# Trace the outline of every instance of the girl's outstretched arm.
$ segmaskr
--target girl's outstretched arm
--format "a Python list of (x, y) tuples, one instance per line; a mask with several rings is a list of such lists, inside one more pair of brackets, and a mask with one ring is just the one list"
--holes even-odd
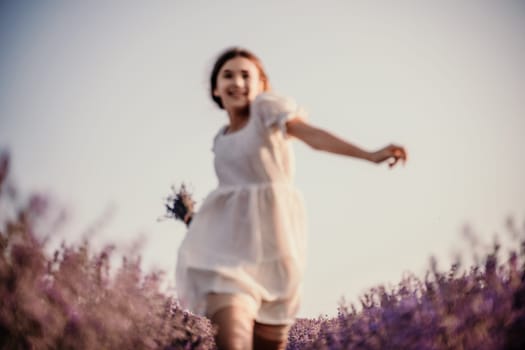
[(400, 160), (405, 163), (407, 158), (405, 149), (400, 146), (392, 144), (374, 152), (370, 152), (360, 148), (322, 129), (312, 126), (300, 118), (294, 118), (286, 122), (287, 133), (303, 141), (314, 149), (347, 156), (370, 161), (374, 163), (381, 163), (389, 159), (389, 166), (392, 167)]

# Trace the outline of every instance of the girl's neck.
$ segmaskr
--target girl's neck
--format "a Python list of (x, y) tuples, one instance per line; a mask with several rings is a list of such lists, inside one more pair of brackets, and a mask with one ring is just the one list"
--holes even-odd
[(247, 109), (231, 111), (227, 111), (229, 119), (229, 125), (227, 131), (229, 133), (231, 133), (237, 131), (241, 129), (245, 126), (249, 119), (249, 108), (245, 108)]

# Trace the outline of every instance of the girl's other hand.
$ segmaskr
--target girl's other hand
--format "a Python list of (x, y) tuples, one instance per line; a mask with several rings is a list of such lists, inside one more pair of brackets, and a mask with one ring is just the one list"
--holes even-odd
[(394, 167), (400, 159), (404, 165), (407, 159), (407, 155), (405, 150), (402, 146), (394, 145), (396, 144), (391, 144), (377, 151), (372, 153), (371, 157), (371, 161), (375, 163), (379, 164), (387, 160), (390, 168)]

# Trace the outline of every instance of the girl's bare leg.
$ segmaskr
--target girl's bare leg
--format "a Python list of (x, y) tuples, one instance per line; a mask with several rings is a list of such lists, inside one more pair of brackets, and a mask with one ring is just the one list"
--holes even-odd
[(253, 335), (253, 320), (251, 315), (245, 308), (237, 306), (227, 306), (217, 311), (211, 318), (212, 323), (218, 327), (218, 332), (215, 337), (217, 347), (221, 350), (248, 350), (252, 349)]
[(285, 350), (287, 343), (289, 326), (283, 325), (268, 325), (255, 322), (254, 329), (253, 342), (253, 346), (254, 350)]

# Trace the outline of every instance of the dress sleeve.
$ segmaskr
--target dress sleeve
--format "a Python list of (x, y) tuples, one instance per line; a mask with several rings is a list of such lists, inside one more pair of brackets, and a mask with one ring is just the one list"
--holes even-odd
[(275, 93), (266, 92), (259, 95), (256, 98), (252, 103), (251, 111), (256, 118), (261, 120), (263, 127), (270, 129), (277, 129), (282, 131), (282, 133), (286, 135), (286, 121), (295, 117), (306, 119), (306, 112), (300, 107), (297, 104), (293, 99), (275, 94)]
[(213, 141), (211, 149), (212, 152), (215, 152), (216, 148), (216, 144), (218, 139), (221, 134), (225, 134), (224, 133), (227, 127), (226, 125), (224, 126), (222, 126), (215, 135), (213, 139)]

